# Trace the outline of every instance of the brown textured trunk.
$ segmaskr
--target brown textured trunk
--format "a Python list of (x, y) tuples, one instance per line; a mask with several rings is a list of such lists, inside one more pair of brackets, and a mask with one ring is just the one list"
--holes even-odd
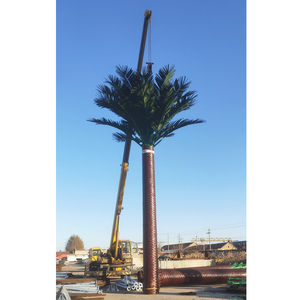
[(157, 244), (156, 210), (155, 185), (154, 153), (154, 147), (150, 146), (144, 146), (142, 150), (142, 162), (143, 184), (143, 265), (144, 277), (143, 290), (144, 294), (159, 294), (158, 269)]

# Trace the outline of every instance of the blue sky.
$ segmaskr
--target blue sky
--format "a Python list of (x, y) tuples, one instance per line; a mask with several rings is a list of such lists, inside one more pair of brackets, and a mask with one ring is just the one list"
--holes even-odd
[[(154, 73), (167, 64), (174, 65), (176, 70), (175, 77), (186, 76), (191, 82), (190, 89), (198, 91), (197, 105), (177, 117), (205, 119), (207, 123), (190, 126), (177, 131), (174, 137), (164, 140), (155, 150), (158, 241), (165, 244), (169, 233), (169, 243), (177, 243), (179, 233), (184, 243), (196, 237), (208, 238), (207, 229), (211, 229), (211, 237), (220, 238), (226, 237), (238, 240), (246, 240), (246, 10), (245, 1), (172, 1), (172, 7), (168, 1), (109, 1), (103, 5), (103, 1), (64, 1), (57, 1), (56, 46), (56, 97), (56, 228), (57, 250), (63, 250), (67, 239), (73, 234), (78, 234), (84, 242), (86, 249), (95, 246), (108, 247), (109, 243), (120, 173), (124, 144), (115, 142), (112, 138), (113, 129), (87, 122), (88, 118), (107, 117), (117, 119), (109, 112), (98, 108), (94, 103), (97, 84), (103, 84), (108, 74), (115, 74), (115, 66), (120, 64), (136, 68), (138, 57), (145, 9), (152, 10), (151, 25), (151, 55)], [(120, 226), (120, 238), (128, 238), (136, 242), (142, 242), (142, 216), (141, 149), (138, 145), (132, 144)], [(149, 40), (147, 40), (143, 64), (149, 59)]]
[[(22, 266), (36, 277), (36, 270), (32, 269), (33, 254), (39, 252), (39, 261), (43, 258), (43, 276), (38, 276), (35, 288), (37, 298), (42, 292), (44, 299), (53, 299), (55, 291), (45, 294), (44, 283), (54, 275), (54, 251), (63, 248), (68, 237), (73, 233), (81, 235), (87, 248), (96, 244), (106, 247), (109, 241), (123, 150), (123, 146), (112, 140), (113, 130), (86, 122), (89, 117), (110, 116), (93, 105), (97, 84), (103, 83), (106, 76), (114, 73), (116, 63), (136, 66), (144, 13), (146, 9), (152, 9), (152, 56), (155, 71), (167, 63), (176, 65), (176, 76), (186, 75), (192, 82), (191, 88), (198, 91), (198, 104), (186, 116), (204, 118), (206, 123), (184, 128), (156, 148), (157, 207), (159, 241), (166, 241), (168, 232), (172, 243), (182, 233), (183, 243), (196, 236), (206, 236), (207, 229), (211, 227), (212, 237), (245, 236), (245, 138), (247, 142), (247, 266), (247, 294), (252, 299), (295, 298), (294, 290), (285, 288), (290, 278), (281, 278), (281, 284), (274, 289), (255, 290), (257, 280), (274, 284), (283, 265), (270, 264), (267, 279), (264, 272), (256, 272), (267, 261), (262, 252), (266, 248), (268, 262), (278, 260), (278, 240), (294, 241), (299, 229), (299, 170), (300, 166), (299, 119), (300, 45), (298, 40), (299, 16), (299, 0), (276, 1), (256, 0), (247, 1), (247, 136), (244, 132), (245, 120), (245, 48), (244, 25), (232, 26), (237, 23), (244, 24), (243, 16), (231, 1), (162, 1), (158, 2), (110, 1), (22, 1), (8, 2), (1, 4), (1, 108), (0, 113), (1, 143), (0, 149), (2, 254), (7, 255), (7, 248), (22, 246)], [(141, 238), (141, 151), (136, 145), (132, 145), (121, 226), (122, 236), (137, 241)], [(291, 273), (300, 266), (295, 260), (292, 264), (284, 264), (284, 272)], [(20, 290), (31, 293), (32, 287), (26, 280), (21, 282)], [(13, 272), (10, 260), (4, 260), (4, 269)], [(11, 281), (12, 286), (4, 291), (8, 295), (15, 284)]]

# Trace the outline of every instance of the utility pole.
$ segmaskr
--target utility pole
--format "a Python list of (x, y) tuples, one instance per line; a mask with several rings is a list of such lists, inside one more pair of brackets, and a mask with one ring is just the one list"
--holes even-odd
[(180, 251), (181, 249), (181, 239), (180, 234), (178, 234), (179, 248)]
[[(192, 242), (196, 242), (197, 243), (197, 247), (198, 249), (198, 244), (197, 242), (200, 241), (202, 243), (203, 247), (203, 251), (205, 251), (205, 242), (208, 241), (209, 241), (209, 245), (212, 241), (216, 241), (215, 242), (217, 241), (219, 242), (221, 241), (225, 242), (229, 241), (227, 242), (232, 242), (232, 239), (230, 238), (212, 238), (212, 240), (209, 236), (209, 238), (197, 238), (197, 235), (196, 238), (192, 238), (191, 240)], [(210, 234), (210, 228), (208, 233), (207, 231), (207, 234)], [(211, 250), (211, 245), (210, 248)]]
[(207, 234), (209, 234), (209, 242), (210, 250), (211, 252), (211, 247), (210, 234), (211, 232), (209, 228)]
[(168, 253), (169, 251), (169, 232), (168, 234)]
[(159, 241), (157, 246), (158, 250), (158, 252), (161, 252), (162, 245), (164, 245), (165, 241)]
[(196, 249), (200, 248), (198, 246), (198, 241), (202, 243), (203, 245), (203, 250), (205, 250), (205, 239), (203, 238), (198, 238), (196, 235), (196, 238), (192, 238), (191, 240), (192, 242), (196, 242)]

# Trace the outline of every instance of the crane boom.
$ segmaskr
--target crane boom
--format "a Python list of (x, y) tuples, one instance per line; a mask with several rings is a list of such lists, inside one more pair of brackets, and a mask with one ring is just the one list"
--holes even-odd
[(144, 53), (145, 46), (147, 33), (148, 27), (149, 22), (152, 14), (152, 11), (148, 10), (146, 10), (144, 16), (144, 22), (143, 26), (142, 37), (141, 42), (139, 55), (138, 62), (137, 71), (140, 72), (141, 72), (142, 64)]
[[(128, 171), (130, 149), (131, 147), (131, 140), (126, 140), (124, 149), (123, 158), (121, 169), (121, 173), (120, 177), (119, 186), (116, 205), (114, 218), (112, 232), (111, 236), (110, 251), (113, 257), (116, 258), (118, 250), (119, 232), (119, 224), (125, 187), (127, 173)], [(144, 21), (142, 35), (140, 48), (138, 61), (137, 70), (139, 73), (141, 72), (144, 53), (146, 40), (147, 32), (149, 21), (151, 17), (152, 12), (150, 10), (146, 10), (144, 16)]]

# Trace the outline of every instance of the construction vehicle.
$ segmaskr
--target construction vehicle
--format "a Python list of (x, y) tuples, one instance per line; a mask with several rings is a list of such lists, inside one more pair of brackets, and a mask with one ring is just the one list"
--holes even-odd
[[(101, 248), (91, 248), (89, 254), (88, 264), (86, 265), (85, 274), (94, 277), (101, 277), (103, 280), (110, 276), (123, 276), (131, 274), (132, 264), (132, 256), (133, 252), (137, 252), (138, 248), (136, 244), (127, 239), (119, 240), (119, 225), (126, 179), (129, 162), (128, 164), (131, 144), (131, 140), (126, 140), (124, 149), (119, 186), (116, 205), (112, 230), (110, 246), (108, 250), (103, 252)], [(141, 72), (147, 33), (148, 24), (150, 20), (152, 12), (148, 10), (145, 11), (143, 29), (141, 42), (138, 62), (137, 71)], [(152, 63), (148, 62), (148, 70), (152, 70)]]
[(91, 248), (89, 252), (89, 256), (88, 263), (86, 267), (85, 275), (89, 275), (92, 277), (99, 277), (105, 279), (110, 276), (123, 276), (131, 274), (132, 260), (132, 254), (137, 250), (137, 245), (129, 240), (127, 239), (118, 240), (117, 246), (115, 253), (115, 248), (111, 248), (103, 252), (101, 248)]
[(104, 252), (103, 252), (101, 248), (92, 248), (89, 250), (89, 254), (88, 254), (90, 259), (92, 260), (90, 261), (97, 261), (97, 257), (103, 255)]

